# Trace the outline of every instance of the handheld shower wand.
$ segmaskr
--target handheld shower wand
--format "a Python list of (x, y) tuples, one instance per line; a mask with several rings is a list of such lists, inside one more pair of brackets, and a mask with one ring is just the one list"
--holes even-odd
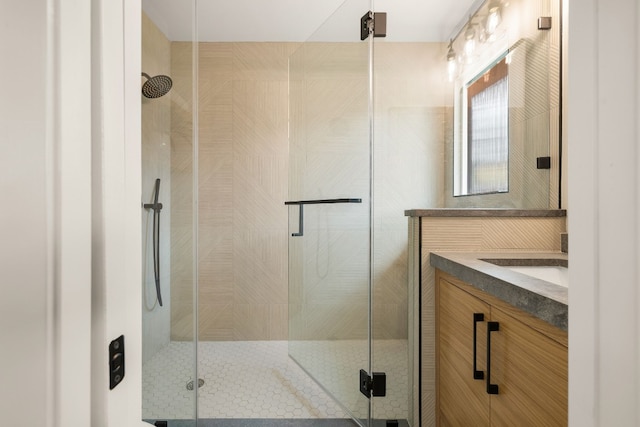
[(155, 180), (154, 201), (152, 204), (143, 204), (144, 209), (153, 209), (154, 213), (153, 218), (153, 253), (154, 269), (156, 293), (159, 305), (163, 307), (160, 284), (160, 256), (159, 252), (160, 236), (160, 212), (163, 206), (161, 203), (158, 203), (160, 184), (160, 180), (159, 178)]

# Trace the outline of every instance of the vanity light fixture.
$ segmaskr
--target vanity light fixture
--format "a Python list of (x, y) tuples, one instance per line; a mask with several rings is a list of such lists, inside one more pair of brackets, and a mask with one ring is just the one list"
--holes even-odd
[[(452, 82), (457, 78), (460, 71), (460, 67), (466, 64), (470, 64), (478, 57), (478, 51), (483, 50), (482, 45), (486, 43), (490, 44), (503, 36), (504, 31), (498, 30), (502, 22), (502, 15), (503, 9), (509, 6), (511, 0), (484, 0), (479, 8), (469, 15), (468, 20), (457, 31), (448, 44), (447, 63), (448, 80)], [(460, 52), (456, 53), (453, 47), (454, 40), (457, 41)], [(541, 25), (544, 26), (545, 22), (541, 19)]]
[(452, 45), (453, 43), (453, 39), (451, 39), (448, 47), (447, 60), (447, 68), (449, 80), (451, 83), (455, 78), (457, 70), (457, 55), (454, 50)]

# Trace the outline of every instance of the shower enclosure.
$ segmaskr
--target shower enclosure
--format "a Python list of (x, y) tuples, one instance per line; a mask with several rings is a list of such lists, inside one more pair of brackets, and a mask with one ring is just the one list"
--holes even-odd
[[(191, 15), (191, 28), (184, 32), (168, 29), (150, 6), (143, 15), (143, 85), (153, 75), (169, 76), (173, 85), (167, 94), (150, 100), (141, 95), (143, 116), (143, 252), (143, 418), (152, 424), (195, 425), (198, 420), (253, 419), (257, 425), (278, 418), (353, 420), (364, 427), (386, 420), (399, 420), (401, 425), (416, 425), (417, 376), (413, 368), (412, 327), (407, 280), (407, 230), (403, 210), (413, 205), (434, 206), (441, 189), (429, 183), (442, 172), (437, 165), (426, 173), (418, 156), (429, 157), (428, 147), (444, 133), (442, 100), (410, 101), (412, 80), (423, 80), (425, 66), (417, 52), (433, 56), (441, 47), (383, 43), (371, 36), (361, 40), (362, 18), (373, 8), (370, 0), (345, 0), (305, 42), (220, 41), (205, 31), (222, 26), (223, 15), (208, 12), (211, 5), (193, 0), (175, 11)], [(153, 220), (161, 203), (161, 219), (154, 252)], [(423, 132), (419, 138), (405, 130), (414, 125)]]
[[(359, 41), (358, 20), (371, 6), (369, 0), (356, 0), (345, 4), (319, 29), (291, 55), (289, 65), (289, 109), (290, 113), (289, 196), (289, 355), (345, 407), (350, 415), (364, 425), (370, 422), (370, 390), (360, 393), (360, 369), (368, 375), (371, 371), (371, 297), (373, 270), (373, 241), (372, 86), (371, 80), (373, 37)], [(331, 41), (338, 37), (336, 23), (340, 20), (351, 23), (350, 35), (341, 42)]]

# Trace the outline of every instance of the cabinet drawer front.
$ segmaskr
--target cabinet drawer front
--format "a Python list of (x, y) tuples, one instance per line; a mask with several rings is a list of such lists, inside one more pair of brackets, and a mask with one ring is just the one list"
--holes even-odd
[(500, 323), (500, 331), (492, 335), (492, 381), (499, 385), (500, 393), (491, 398), (491, 426), (567, 426), (568, 374), (567, 349), (546, 336), (524, 324), (501, 310), (492, 307), (491, 319)]
[[(441, 425), (474, 426), (489, 426), (489, 395), (486, 394), (483, 379), (474, 379), (473, 354), (473, 345), (474, 313), (484, 313), (485, 320), (489, 318), (490, 306), (473, 296), (442, 279), (438, 285), (437, 330), (438, 340), (437, 353), (438, 391), (438, 404), (440, 411)], [(484, 339), (477, 339), (477, 369), (483, 370), (485, 366), (486, 343)], [(477, 322), (477, 337), (486, 337), (486, 322)]]

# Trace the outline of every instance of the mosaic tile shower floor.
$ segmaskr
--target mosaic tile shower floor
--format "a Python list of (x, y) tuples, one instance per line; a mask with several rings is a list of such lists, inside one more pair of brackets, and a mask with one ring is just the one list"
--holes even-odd
[[(284, 341), (239, 341), (235, 342), (200, 342), (198, 359), (199, 367), (198, 376), (205, 381), (198, 394), (198, 417), (205, 419), (249, 419), (254, 418), (277, 419), (348, 418), (347, 414), (288, 356), (288, 343)], [(171, 342), (149, 360), (143, 367), (143, 404), (142, 413), (144, 419), (188, 419), (193, 417), (194, 405), (194, 392), (187, 389), (187, 383), (193, 380), (194, 345), (188, 342)], [(385, 370), (387, 377), (395, 379), (388, 382), (388, 395), (383, 398), (375, 398), (374, 411), (376, 418), (403, 419), (407, 417), (407, 394), (406, 341), (400, 340), (376, 341), (376, 370)], [(341, 347), (331, 346), (332, 358), (335, 363), (357, 373), (362, 362), (347, 343)], [(309, 351), (317, 351), (317, 346), (311, 345)], [(326, 369), (336, 369), (332, 366)]]

